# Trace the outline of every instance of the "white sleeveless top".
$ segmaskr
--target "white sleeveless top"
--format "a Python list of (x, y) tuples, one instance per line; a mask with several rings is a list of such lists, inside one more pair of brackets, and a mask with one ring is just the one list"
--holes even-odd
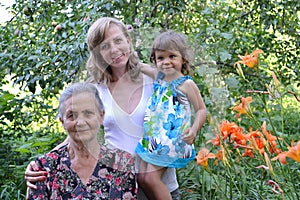
[[(135, 149), (140, 139), (142, 138), (144, 131), (143, 125), (145, 112), (148, 100), (153, 92), (153, 81), (150, 77), (143, 74), (143, 89), (142, 96), (139, 103), (132, 113), (129, 114), (119, 107), (117, 103), (113, 98), (109, 90), (105, 85), (99, 84), (97, 86), (101, 98), (103, 102), (105, 112), (103, 124), (104, 128), (104, 136), (105, 140), (109, 147), (113, 147), (121, 149), (135, 155)], [(176, 178), (176, 172), (174, 168), (168, 168), (163, 177), (163, 181), (171, 192), (178, 188), (178, 184)]]
[(103, 102), (105, 111), (105, 115), (103, 123), (105, 135), (105, 140), (109, 146), (116, 147), (123, 150), (135, 155), (135, 149), (137, 144), (139, 140), (143, 135), (144, 130), (143, 127), (143, 123), (147, 102), (153, 91), (153, 80), (149, 77), (143, 74), (143, 87), (142, 96), (139, 103), (132, 113), (129, 114), (122, 109), (114, 100), (110, 91), (106, 86), (99, 84), (98, 89), (100, 93), (100, 96)]

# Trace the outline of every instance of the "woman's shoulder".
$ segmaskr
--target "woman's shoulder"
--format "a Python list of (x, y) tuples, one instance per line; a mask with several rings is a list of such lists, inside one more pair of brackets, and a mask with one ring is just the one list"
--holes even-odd
[(53, 168), (57, 165), (62, 158), (67, 157), (67, 144), (62, 146), (58, 149), (54, 149), (47, 153), (41, 156), (36, 159), (36, 164), (40, 167), (44, 169)]
[(153, 83), (153, 78), (145, 74), (142, 74), (142, 76), (145, 84), (146, 83)]
[(62, 146), (57, 149), (54, 149), (49, 152), (45, 154), (45, 157), (49, 159), (49, 160), (53, 159), (51, 160), (56, 160), (61, 157), (64, 156), (66, 156), (68, 144), (66, 144)]
[(103, 90), (108, 88), (108, 86), (106, 84), (102, 83), (96, 83), (95, 85), (98, 89), (99, 90)]

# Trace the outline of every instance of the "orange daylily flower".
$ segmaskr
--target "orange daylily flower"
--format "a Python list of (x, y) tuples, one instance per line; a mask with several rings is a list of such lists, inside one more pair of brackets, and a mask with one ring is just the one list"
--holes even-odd
[(264, 153), (264, 143), (261, 137), (262, 137), (262, 134), (259, 130), (253, 131), (251, 127), (248, 134), (247, 135), (247, 139), (248, 137), (249, 144), (246, 149), (244, 154), (242, 155), (244, 156), (248, 156), (253, 158), (254, 157), (253, 150), (257, 150), (258, 151), (262, 154)]
[[(222, 146), (221, 144), (220, 149), (215, 155), (215, 158), (217, 158), (215, 161), (215, 165), (218, 166), (218, 161), (222, 161), (224, 164), (225, 165), (229, 165), (227, 157), (227, 154), (225, 149), (223, 145)], [(229, 150), (230, 152), (232, 151), (230, 150)]]
[(240, 98), (241, 100), (241, 104), (237, 105), (233, 107), (232, 108), (233, 111), (237, 111), (239, 113), (236, 116), (236, 118), (239, 118), (241, 114), (246, 114), (251, 112), (250, 107), (251, 106), (249, 106), (252, 101), (252, 97), (247, 97), (245, 98), (241, 96)]
[(222, 147), (215, 155), (217, 159), (216, 161), (215, 159), (215, 165), (218, 166), (218, 160), (222, 161), (224, 156), (224, 153)]
[(241, 132), (242, 130), (243, 129), (239, 127), (236, 123), (227, 121), (228, 120), (223, 120), (219, 127), (219, 129), (223, 139), (225, 139), (231, 135), (233, 133), (237, 132)]
[(263, 138), (256, 138), (252, 140), (253, 144), (252, 142), (252, 146), (255, 146), (258, 151), (262, 154), (266, 153), (265, 152), (265, 143)]
[(273, 161), (279, 159), (279, 161), (283, 164), (287, 164), (286, 157), (290, 158), (298, 162), (300, 162), (300, 141), (297, 142), (297, 145), (294, 145), (294, 141), (292, 141), (292, 143), (291, 147), (288, 147), (288, 151), (283, 152), (279, 154), (275, 157), (272, 159), (271, 160)]
[[(218, 125), (219, 130), (219, 134), (216, 134), (216, 137), (207, 141), (206, 143), (213, 143), (213, 145), (222, 147), (223, 143), (220, 142), (224, 140), (224, 144), (232, 144), (236, 149), (241, 148), (245, 149), (242, 155), (243, 157), (248, 156), (254, 158), (255, 152), (264, 155), (267, 147), (269, 152), (278, 154), (282, 151), (276, 147), (277, 145), (276, 140), (281, 139), (271, 134), (271, 132), (267, 130), (266, 123), (265, 121), (262, 125), (262, 132), (258, 130), (253, 131), (251, 127), (246, 135), (243, 130), (243, 129), (236, 124), (237, 123), (226, 121), (228, 120), (224, 120)], [(245, 105), (253, 100), (249, 96), (248, 101), (246, 98), (242, 98), (242, 105)], [(222, 154), (223, 152), (223, 157), (225, 152), (220, 151), (214, 156), (220, 160)]]
[(207, 141), (206, 144), (208, 143), (212, 143), (216, 146), (219, 146), (221, 142), (221, 137), (223, 141), (224, 140), (230, 136), (232, 134), (238, 132), (242, 132), (242, 128), (239, 127), (236, 123), (227, 121), (228, 120), (223, 120), (219, 126), (218, 125), (220, 135), (218, 134), (216, 134), (216, 137), (212, 139)]
[(289, 151), (287, 153), (287, 157), (288, 157), (298, 162), (300, 162), (300, 143), (298, 140), (297, 145), (290, 147), (288, 147)]
[(264, 120), (262, 127), (261, 126), (262, 130), (262, 131), (268, 142), (269, 143), (268, 148), (271, 153), (275, 153), (278, 154), (282, 151), (276, 147), (277, 143), (276, 142), (277, 139), (281, 140), (283, 138), (278, 138), (270, 133), (271, 132), (267, 130), (266, 126), (266, 122)]
[(251, 147), (249, 146), (247, 146), (247, 147), (242, 155), (244, 157), (248, 156), (249, 157), (254, 158), (254, 155)]
[(247, 145), (247, 146), (244, 153), (241, 155), (245, 157), (246, 156), (250, 156), (248, 157), (254, 158), (254, 155), (253, 150), (257, 150), (260, 154), (264, 154), (265, 152), (264, 146), (265, 147), (264, 143), (263, 138), (259, 137), (252, 137), (254, 136), (250, 137), (248, 141), (249, 141), (249, 145)]
[(279, 159), (279, 163), (280, 162), (283, 164), (287, 164), (286, 158), (287, 156), (287, 152), (283, 152), (279, 154), (275, 157), (270, 160), (274, 161), (278, 159)]
[(241, 128), (235, 130), (238, 130), (234, 132), (231, 135), (230, 139), (235, 142), (233, 143), (237, 146), (245, 146), (247, 141), (247, 135), (246, 135), (243, 133)]
[(217, 134), (216, 133), (215, 138), (211, 139), (206, 142), (206, 144), (211, 143), (216, 146), (220, 146), (221, 142), (220, 136)]
[(258, 55), (261, 53), (265, 53), (262, 50), (258, 49), (256, 50), (254, 50), (249, 56), (247, 52), (245, 55), (246, 56), (239, 56), (241, 55), (237, 56), (241, 59), (241, 61), (237, 61), (234, 65), (234, 66), (241, 63), (241, 64), (245, 64), (247, 66), (251, 68), (256, 68), (258, 65)]
[(248, 137), (249, 139), (254, 137), (255, 138), (256, 138), (261, 136), (261, 132), (257, 130), (255, 131), (252, 130), (252, 127), (250, 127), (249, 132), (247, 135), (247, 139)]
[(208, 169), (208, 159), (211, 158), (215, 158), (216, 156), (212, 153), (210, 153), (208, 149), (204, 148), (201, 148), (201, 149), (198, 153), (196, 157), (197, 163), (197, 164), (203, 166), (207, 171)]

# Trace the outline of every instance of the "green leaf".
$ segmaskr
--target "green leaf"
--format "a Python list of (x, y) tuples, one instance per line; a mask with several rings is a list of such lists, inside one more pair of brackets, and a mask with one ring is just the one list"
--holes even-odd
[(15, 149), (15, 151), (23, 153), (30, 153), (31, 144), (26, 143), (26, 144), (23, 145), (18, 148)]
[(217, 68), (212, 67), (208, 67), (206, 71), (208, 74), (218, 74), (219, 72)]
[(232, 39), (233, 35), (230, 33), (221, 33), (221, 36), (226, 39)]
[(239, 88), (239, 80), (236, 79), (236, 77), (232, 76), (228, 78), (226, 78), (224, 79), (225, 83), (229, 86), (227, 87), (234, 89)]
[(220, 52), (220, 58), (222, 62), (226, 62), (224, 61), (231, 59), (232, 55), (226, 50), (224, 50)]
[(33, 55), (29, 57), (28, 58), (29, 62), (31, 60), (35, 60), (39, 57), (37, 55)]

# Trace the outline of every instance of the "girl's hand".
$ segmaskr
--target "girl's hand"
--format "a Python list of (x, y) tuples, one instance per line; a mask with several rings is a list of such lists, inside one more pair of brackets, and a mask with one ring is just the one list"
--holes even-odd
[(193, 144), (195, 141), (197, 134), (198, 133), (190, 128), (189, 128), (187, 129), (183, 132), (183, 135), (182, 139), (185, 143), (189, 144)]

